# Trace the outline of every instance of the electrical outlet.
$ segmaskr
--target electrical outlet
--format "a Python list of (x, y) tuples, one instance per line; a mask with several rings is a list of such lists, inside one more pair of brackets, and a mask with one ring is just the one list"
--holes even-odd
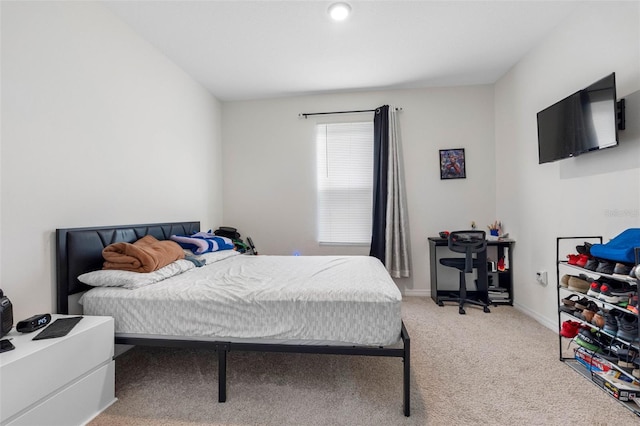
[(540, 285), (545, 286), (548, 284), (547, 277), (547, 272), (545, 271), (537, 271), (536, 274), (536, 280)]

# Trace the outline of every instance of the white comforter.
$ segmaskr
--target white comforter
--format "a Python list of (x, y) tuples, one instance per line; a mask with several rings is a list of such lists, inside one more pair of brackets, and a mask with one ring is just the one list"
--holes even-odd
[(95, 288), (84, 294), (81, 300), (85, 314), (114, 316), (117, 333), (163, 336), (184, 336), (235, 341), (261, 341), (271, 343), (324, 344), (391, 345), (399, 339), (401, 324), (401, 294), (384, 267), (376, 258), (364, 256), (252, 256), (238, 255), (181, 274), (154, 284), (134, 290), (109, 287)]

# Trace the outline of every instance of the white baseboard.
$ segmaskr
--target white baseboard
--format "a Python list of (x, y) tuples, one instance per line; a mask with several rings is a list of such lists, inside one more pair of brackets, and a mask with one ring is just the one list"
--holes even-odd
[(556, 333), (558, 332), (558, 326), (555, 322), (551, 321), (539, 314), (529, 309), (524, 307), (520, 304), (514, 303), (514, 308), (525, 314)]

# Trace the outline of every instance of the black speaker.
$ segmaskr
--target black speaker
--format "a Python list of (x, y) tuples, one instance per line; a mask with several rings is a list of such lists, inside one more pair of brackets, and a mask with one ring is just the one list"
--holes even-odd
[(13, 323), (13, 312), (12, 305), (10, 301), (4, 294), (0, 288), (0, 337), (6, 335), (12, 329)]

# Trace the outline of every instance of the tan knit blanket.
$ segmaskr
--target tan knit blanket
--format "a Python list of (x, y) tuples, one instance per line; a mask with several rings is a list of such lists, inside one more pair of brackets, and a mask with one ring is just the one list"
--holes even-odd
[(102, 252), (104, 260), (103, 269), (113, 269), (147, 273), (152, 272), (165, 266), (179, 259), (184, 259), (184, 254), (183, 249), (174, 241), (166, 240), (160, 241), (150, 235), (148, 235), (132, 243), (121, 242), (112, 244), (104, 248)]

